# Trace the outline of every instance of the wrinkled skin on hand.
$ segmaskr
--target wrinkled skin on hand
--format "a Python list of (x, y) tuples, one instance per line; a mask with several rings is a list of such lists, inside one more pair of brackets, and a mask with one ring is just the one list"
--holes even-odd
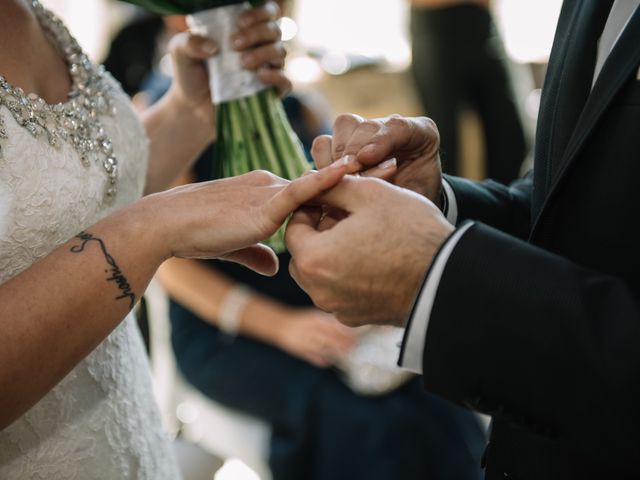
[(345, 212), (344, 216), (327, 224), (320, 207), (307, 207), (296, 212), (289, 224), (285, 240), (292, 257), (289, 268), (294, 279), (311, 297), (318, 307), (335, 315), (337, 319), (349, 326), (376, 324), (404, 325), (422, 280), (435, 254), (454, 229), (434, 204), (422, 196), (375, 178), (346, 176), (341, 183), (323, 196), (320, 200), (332, 208)]
[[(402, 117), (398, 115), (377, 119), (366, 119), (354, 114), (339, 115), (334, 123), (333, 136), (326, 135), (319, 137), (314, 141), (312, 152), (317, 165), (321, 168), (345, 156), (354, 156), (363, 171), (362, 175), (383, 178), (398, 186), (409, 189), (426, 197), (440, 207), (442, 173), (439, 153), (440, 137), (435, 123), (427, 117)], [(396, 159), (396, 170), (391, 175), (388, 164), (385, 169), (384, 162), (390, 159)]]

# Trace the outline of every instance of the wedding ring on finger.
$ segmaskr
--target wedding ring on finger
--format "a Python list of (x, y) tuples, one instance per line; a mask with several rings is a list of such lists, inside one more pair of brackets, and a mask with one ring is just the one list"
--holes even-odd
[(319, 224), (323, 222), (327, 216), (328, 214), (328, 207), (324, 205), (322, 205), (321, 210), (321, 214), (318, 222)]

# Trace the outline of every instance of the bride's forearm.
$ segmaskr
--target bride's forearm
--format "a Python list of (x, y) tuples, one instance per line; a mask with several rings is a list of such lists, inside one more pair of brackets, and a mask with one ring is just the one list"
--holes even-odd
[(277, 268), (274, 255), (255, 243), (273, 235), (291, 212), (335, 185), (346, 173), (348, 164), (337, 162), (330, 167), (290, 183), (263, 172), (255, 172), (233, 178), (184, 186), (146, 197), (126, 208), (109, 216), (58, 248), (26, 270), (0, 286), (0, 431), (38, 401), (113, 330), (130, 310), (160, 264), (171, 256), (206, 258), (226, 257), (245, 264), (264, 274), (273, 274)]
[(60, 381), (71, 369), (94, 349), (124, 318), (144, 291), (155, 270), (167, 254), (158, 245), (148, 223), (142, 223), (135, 207), (120, 212), (87, 229), (23, 272), (0, 286), (0, 407), (0, 430), (6, 427), (31, 407)]
[(166, 189), (178, 176), (185, 171), (205, 148), (214, 140), (215, 134), (214, 110), (211, 105), (192, 106), (185, 102), (175, 90), (171, 89), (163, 98), (141, 115), (150, 143), (149, 165), (145, 193), (152, 193)]

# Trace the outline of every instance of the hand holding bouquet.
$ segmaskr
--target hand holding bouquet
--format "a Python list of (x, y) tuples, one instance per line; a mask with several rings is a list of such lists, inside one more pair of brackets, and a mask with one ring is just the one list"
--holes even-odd
[[(232, 48), (232, 35), (237, 29), (238, 17), (253, 5), (262, 4), (263, 0), (248, 2), (236, 0), (124, 0), (163, 15), (189, 15), (187, 19), (191, 32), (214, 39), (220, 47), (219, 53), (208, 61), (211, 98), (216, 107), (216, 139), (217, 176), (221, 178), (239, 175), (257, 169), (264, 169), (284, 178), (295, 179), (310, 168), (299, 140), (289, 124), (281, 102), (276, 92), (262, 83), (255, 72), (246, 69), (242, 66), (240, 53)], [(276, 233), (267, 243), (278, 252), (284, 250), (284, 228)]]

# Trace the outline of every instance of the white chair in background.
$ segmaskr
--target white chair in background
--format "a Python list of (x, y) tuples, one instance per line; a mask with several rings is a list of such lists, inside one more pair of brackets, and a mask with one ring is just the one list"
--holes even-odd
[[(151, 366), (155, 383), (154, 386), (165, 426), (172, 433), (180, 432), (182, 438), (199, 446), (216, 457), (223, 459), (238, 459), (255, 472), (261, 480), (272, 480), (267, 461), (269, 451), (270, 429), (268, 424), (260, 420), (216, 403), (188, 384), (179, 373), (171, 346), (170, 337), (170, 322), (168, 316), (168, 300), (164, 290), (153, 280), (145, 295), (147, 303), (150, 331)], [(179, 454), (184, 448), (175, 449)]]

